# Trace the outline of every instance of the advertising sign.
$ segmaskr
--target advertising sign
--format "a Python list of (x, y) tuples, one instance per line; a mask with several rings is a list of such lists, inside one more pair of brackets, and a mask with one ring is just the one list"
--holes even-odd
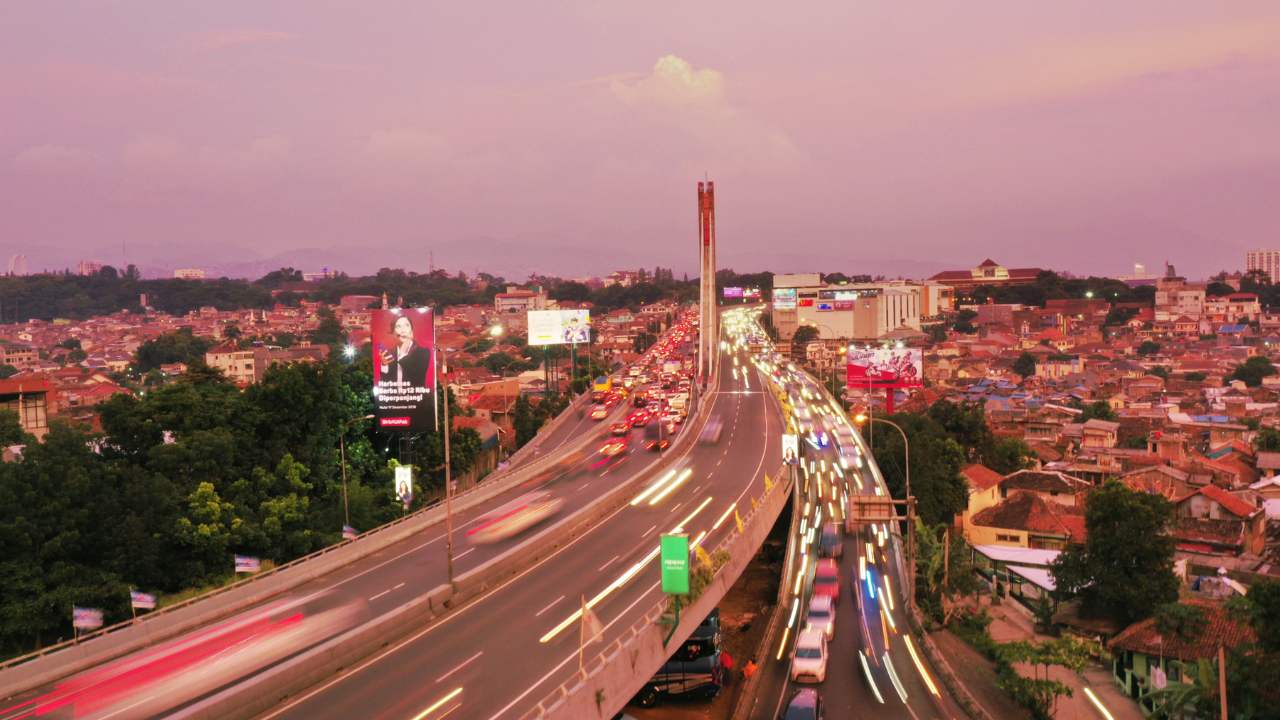
[(854, 301), (839, 300), (834, 302), (834, 307), (836, 311), (845, 310), (854, 310)]
[(590, 340), (590, 326), (589, 309), (572, 309), (571, 310), (529, 311), (527, 315), (529, 345), (571, 344), (586, 343)]
[(372, 311), (372, 331), (374, 386), (374, 415), (380, 429), (413, 432), (431, 432), (437, 428), (435, 392), (434, 319), (431, 308), (391, 309), (376, 309)]
[(847, 387), (852, 388), (923, 388), (923, 365), (922, 350), (917, 348), (856, 348), (851, 345), (847, 352)]
[(413, 497), (412, 474), (412, 468), (408, 466), (400, 466), (395, 468), (395, 488), (396, 496), (401, 502), (408, 503), (412, 501)]
[(772, 300), (773, 308), (777, 310), (794, 310), (797, 306), (797, 290), (794, 288), (774, 288), (772, 292)]
[(728, 298), (731, 297), (739, 298), (743, 297), (743, 287), (728, 287), (727, 285), (724, 289), (724, 297)]
[(743, 289), (743, 298), (753, 298), (757, 299), (761, 297), (761, 289), (757, 287), (749, 287)]
[(661, 591), (666, 594), (688, 594), (690, 565), (689, 560), (689, 540), (687, 535), (682, 534), (660, 536), (661, 580)]
[(819, 301), (816, 305), (816, 311), (822, 312), (826, 312), (835, 310), (835, 306), (833, 302)]
[(813, 307), (815, 301), (810, 298), (806, 299), (802, 299), (798, 300), (798, 307)]
[(799, 465), (799, 446), (798, 435), (794, 434), (782, 434), (783, 458), (784, 464), (791, 465)]

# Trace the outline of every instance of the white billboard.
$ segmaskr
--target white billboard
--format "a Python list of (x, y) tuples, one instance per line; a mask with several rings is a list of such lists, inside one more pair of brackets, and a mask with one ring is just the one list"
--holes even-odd
[(588, 309), (573, 309), (575, 310), (528, 311), (528, 345), (570, 344), (587, 343), (590, 337), (590, 318)]

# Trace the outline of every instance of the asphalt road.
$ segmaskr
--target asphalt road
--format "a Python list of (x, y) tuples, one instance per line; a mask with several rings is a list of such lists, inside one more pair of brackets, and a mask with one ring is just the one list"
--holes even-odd
[[(658, 535), (682, 527), (694, 539), (705, 530), (704, 547), (713, 548), (733, 526), (729, 516), (733, 507), (750, 509), (749, 495), (763, 492), (763, 474), (779, 462), (780, 421), (757, 376), (733, 372), (733, 355), (721, 354), (720, 384), (706, 400), (714, 403), (712, 414), (724, 418), (724, 430), (717, 445), (697, 444), (687, 451), (679, 466), (692, 472), (669, 493), (654, 492), (638, 505), (625, 505), (587, 533), (510, 582), (432, 624), (406, 640), (261, 716), (280, 720), (355, 717), (391, 720), (425, 720), (447, 716), (496, 720), (518, 717), (577, 671), (579, 633), (575, 615), (584, 601), (596, 601), (593, 609), (604, 625), (604, 644), (612, 643), (659, 600)], [(385, 591), (391, 582), (409, 582), (399, 575), (366, 579), (359, 584), (369, 596)], [(596, 479), (583, 479), (571, 492), (587, 491)], [(437, 570), (428, 559), (416, 570), (425, 575)], [(438, 583), (424, 582), (423, 590)], [(636, 469), (646, 461), (634, 460)]]
[[(898, 544), (882, 531), (894, 529), (881, 527), (882, 544), (873, 527), (864, 526), (845, 536), (840, 561), (841, 593), (837, 605), (834, 634), (828, 645), (829, 654), (825, 680), (815, 685), (824, 702), (827, 719), (873, 716), (880, 720), (958, 719), (964, 716), (926, 665), (920, 649), (910, 637), (901, 599), (903, 581), (896, 558)], [(799, 540), (809, 558), (799, 595), (791, 600), (799, 608), (790, 620), (785, 642), (771, 648), (761, 667), (762, 676), (751, 717), (755, 720), (772, 720), (782, 715), (793, 693), (802, 686), (789, 680), (790, 658), (797, 632), (805, 627), (805, 612), (810, 598), (817, 557), (819, 531), (809, 541)], [(834, 440), (829, 447), (818, 451), (806, 443), (804, 461), (814, 463), (814, 473), (801, 472), (801, 492), (811, 506), (809, 526), (833, 517), (843, 520), (842, 508), (835, 502), (843, 494), (875, 494), (878, 484), (882, 492), (888, 492), (877, 481), (869, 464), (838, 473), (833, 466), (840, 461)], [(818, 418), (818, 426), (834, 434), (834, 415)], [(893, 600), (885, 596), (886, 572)], [(860, 557), (868, 575), (860, 576)], [(867, 577), (875, 587), (873, 596)]]

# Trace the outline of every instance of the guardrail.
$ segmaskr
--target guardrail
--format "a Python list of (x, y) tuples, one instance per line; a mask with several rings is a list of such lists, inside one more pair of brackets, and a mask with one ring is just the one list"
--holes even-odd
[[(359, 535), (282, 565), (129, 621), (105, 627), (80, 637), (78, 641), (64, 641), (0, 664), (0, 697), (7, 697), (174, 637), (190, 630), (231, 615), (257, 603), (323, 576), (349, 563), (374, 554), (444, 521), (447, 511), (443, 503), (438, 503)], [(505, 492), (567, 456), (601, 440), (608, 431), (606, 426), (586, 433), (572, 443), (494, 479), (488, 480), (453, 497), (453, 513), (463, 512)]]

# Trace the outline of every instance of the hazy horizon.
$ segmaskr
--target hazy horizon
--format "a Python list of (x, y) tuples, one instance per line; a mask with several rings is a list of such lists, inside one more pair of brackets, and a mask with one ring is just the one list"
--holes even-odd
[(1280, 7), (1266, 2), (1083, 2), (1057, 7), (994, 0), (957, 6), (727, 3), (422, 4), (390, 1), (361, 4), (223, 2), (215, 5), (93, 5), (56, 0), (7, 6), (0, 47), (0, 255), (26, 254), (33, 273), (91, 259), (119, 266), (127, 260), (157, 272), (180, 267), (336, 269), (363, 276), (383, 267), (441, 268), (522, 278), (532, 271), (568, 278), (657, 265), (696, 274), (695, 183), (716, 181), (719, 264), (743, 272), (844, 272), (927, 277), (940, 270), (972, 268), (988, 257), (1003, 265), (1120, 277), (1141, 261), (1156, 275), (1167, 260), (1189, 278), (1242, 269), (1245, 250), (1280, 245)]

